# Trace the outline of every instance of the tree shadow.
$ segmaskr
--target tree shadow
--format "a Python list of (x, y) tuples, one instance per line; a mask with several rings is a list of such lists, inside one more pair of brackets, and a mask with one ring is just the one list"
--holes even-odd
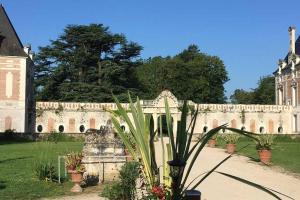
[(7, 188), (6, 187), (5, 182), (0, 180), (0, 190), (3, 189)]
[(24, 157), (11, 158), (3, 160), (0, 160), (0, 164), (3, 163), (12, 161), (25, 159), (32, 158), (34, 157), (32, 156), (22, 156)]

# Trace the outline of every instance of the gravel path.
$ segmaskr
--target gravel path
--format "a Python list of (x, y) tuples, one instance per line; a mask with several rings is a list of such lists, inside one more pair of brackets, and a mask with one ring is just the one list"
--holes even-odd
[[(269, 167), (252, 161), (247, 157), (235, 155), (222, 165), (218, 170), (224, 172), (229, 173), (278, 191), (300, 200), (300, 178), (286, 173), (280, 172), (279, 168)], [(209, 176), (202, 184), (196, 188), (202, 192), (202, 200), (222, 200), (220, 199), (229, 200), (273, 200), (275, 198), (259, 190), (231, 179), (219, 174), (215, 173)], [(211, 148), (206, 147), (198, 158), (194, 167), (190, 175), (190, 181), (200, 174), (209, 170), (228, 155), (223, 149)], [(58, 198), (57, 200), (105, 200), (99, 197), (98, 194), (84, 194), (75, 196)], [(278, 195), (283, 199), (288, 199), (288, 198)]]

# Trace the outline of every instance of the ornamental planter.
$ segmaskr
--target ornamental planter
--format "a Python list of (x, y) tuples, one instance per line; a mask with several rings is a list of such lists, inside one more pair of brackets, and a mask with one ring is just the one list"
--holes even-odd
[(258, 152), (260, 159), (261, 162), (268, 165), (270, 164), (271, 156), (272, 152), (271, 154), (271, 150), (263, 149), (259, 150), (258, 151)]
[(212, 148), (214, 148), (216, 144), (216, 139), (210, 139), (208, 142), (208, 146)]
[(75, 170), (68, 170), (69, 174), (70, 173), (72, 181), (74, 184), (74, 185), (71, 189), (70, 191), (73, 192), (82, 192), (83, 190), (80, 185), (81, 181), (82, 183), (83, 177), (83, 173), (81, 172), (79, 172)]
[(234, 153), (236, 148), (236, 144), (227, 144), (226, 149), (227, 147), (227, 153), (232, 154)]

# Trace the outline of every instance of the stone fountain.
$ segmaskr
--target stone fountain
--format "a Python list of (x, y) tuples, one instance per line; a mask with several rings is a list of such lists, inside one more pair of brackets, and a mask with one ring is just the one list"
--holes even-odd
[(85, 142), (83, 148), (83, 156), (84, 154), (83, 163), (85, 164), (87, 175), (92, 176), (99, 176), (99, 181), (110, 180), (116, 179), (114, 178), (118, 176), (118, 171), (127, 159), (119, 156), (124, 156), (124, 146), (122, 142), (116, 137), (110, 119), (107, 123), (105, 126), (101, 126), (100, 130), (94, 129), (89, 129), (85, 134)]

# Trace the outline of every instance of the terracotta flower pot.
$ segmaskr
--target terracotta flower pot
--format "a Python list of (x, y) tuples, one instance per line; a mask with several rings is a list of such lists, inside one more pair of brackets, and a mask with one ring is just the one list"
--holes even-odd
[(81, 192), (83, 191), (80, 185), (80, 183), (81, 183), (83, 179), (83, 175), (82, 172), (79, 172), (75, 170), (68, 170), (69, 174), (70, 173), (72, 181), (74, 184), (75, 185), (71, 188), (71, 192)]
[(210, 139), (208, 142), (208, 146), (212, 148), (214, 148), (216, 144), (216, 139)]
[(234, 153), (236, 148), (236, 144), (227, 144), (226, 149), (227, 147), (227, 153), (232, 154)]
[(259, 158), (260, 156), (260, 161), (265, 164), (270, 164), (271, 155), (271, 153), (272, 155), (271, 150), (263, 149), (259, 150), (258, 149)]

